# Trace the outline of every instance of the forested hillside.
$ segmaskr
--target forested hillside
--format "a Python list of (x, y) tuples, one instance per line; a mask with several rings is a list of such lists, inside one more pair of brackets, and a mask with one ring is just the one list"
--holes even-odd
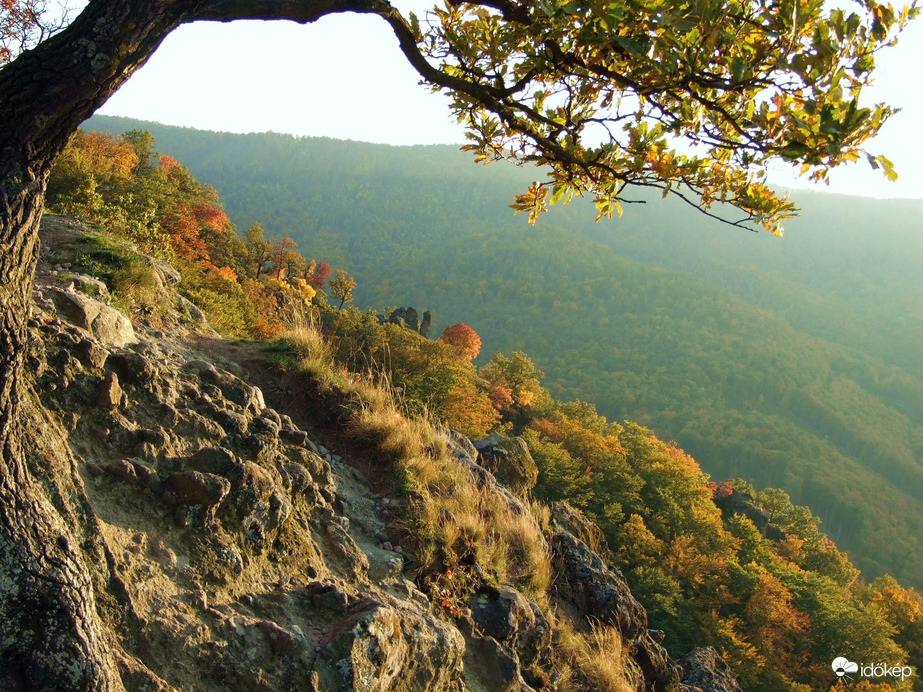
[[(793, 692), (825, 688), (834, 677), (829, 663), (845, 651), (862, 661), (888, 661), (891, 680), (873, 687), (881, 692), (918, 690), (923, 620), (923, 596), (889, 576), (866, 581), (822, 529), (809, 507), (795, 505), (785, 491), (770, 487), (758, 491), (745, 479), (712, 482), (690, 455), (636, 422), (610, 423), (588, 402), (556, 400), (543, 384), (544, 375), (524, 352), (496, 353), (476, 367), (483, 340), (467, 323), (453, 324), (431, 339), (431, 313), (402, 308), (387, 316), (351, 305), (355, 282), (345, 270), (302, 255), (288, 238), (267, 236), (258, 223), (238, 237), (216, 192), (169, 154), (157, 153), (149, 131), (133, 130), (121, 136), (81, 131), (71, 140), (52, 172), (48, 210), (74, 215), (96, 230), (64, 217), (46, 217), (40, 279), (71, 288), (44, 288), (66, 304), (117, 312), (85, 296), (102, 296), (161, 341), (167, 329), (196, 329), (194, 340), (216, 356), (232, 356), (240, 369), (255, 365), (263, 386), (337, 449), (350, 454), (391, 495), (379, 516), (393, 521), (401, 568), (430, 599), (423, 604), (451, 622), (472, 617), (487, 629), (483, 608), (468, 597), (503, 584), (510, 597), (519, 588), (533, 599), (530, 632), (551, 631), (540, 651), (510, 649), (507, 655), (534, 687), (603, 692), (647, 687), (648, 678), (668, 690), (680, 679), (668, 656), (673, 655), (685, 672), (696, 646), (713, 646), (722, 658), (709, 654), (701, 666), (713, 672), (727, 664), (746, 691)], [(219, 386), (210, 385), (207, 394), (188, 381), (183, 388), (223, 422), (207, 429), (243, 454), (247, 449), (266, 461), (271, 438), (257, 431), (244, 446), (227, 432), (289, 425), (289, 413), (259, 423), (233, 413)], [(212, 470), (239, 479), (233, 451), (201, 449), (188, 462), (212, 471), (172, 473), (163, 501), (213, 502), (208, 483), (228, 489)], [(280, 513), (256, 514), (271, 522), (254, 536), (279, 528), (269, 559), (317, 553), (303, 542), (292, 546)], [(200, 370), (227, 387), (235, 378), (196, 358), (178, 371)], [(158, 472), (132, 458), (134, 472), (103, 462), (121, 482)], [(98, 439), (99, 422), (90, 417), (81, 426), (108, 459), (115, 438)], [(104, 386), (96, 400), (124, 406), (124, 390)], [(279, 438), (305, 443), (307, 432), (286, 428)], [(341, 549), (351, 570), (364, 563), (360, 553)], [(178, 509), (181, 525), (198, 519), (200, 510)], [(318, 568), (284, 560), (289, 569), (315, 575)], [(481, 657), (465, 662), (467, 679), (476, 676)], [(641, 284), (645, 276), (625, 264), (626, 278)], [(495, 495), (488, 490), (499, 483), (520, 497)], [(179, 387), (143, 387), (166, 398)], [(65, 403), (86, 407), (86, 389)], [(369, 577), (379, 554), (368, 542)], [(724, 672), (726, 683), (708, 689), (741, 690)], [(385, 556), (395, 547), (377, 527)], [(128, 356), (114, 355), (91, 363), (123, 363)], [(316, 517), (330, 533), (331, 513), (320, 512)], [(283, 466), (291, 489), (298, 467)], [(210, 327), (246, 341), (225, 342)], [(138, 399), (126, 407), (134, 415), (146, 405)], [(545, 250), (568, 255), (550, 239)], [(36, 325), (58, 324), (45, 312)], [(153, 446), (142, 449), (147, 459), (158, 459)], [(581, 537), (559, 535), (565, 525)], [(145, 439), (167, 441), (150, 430)], [(437, 689), (420, 681), (411, 689)], [(92, 452), (81, 445), (83, 464)], [(566, 567), (579, 554), (577, 570)], [(181, 295), (166, 294), (167, 283)], [(366, 499), (369, 489), (353, 488)]]
[(276, 135), (226, 135), (99, 117), (86, 127), (118, 131), (141, 127), (152, 131), (160, 148), (178, 157), (198, 178), (216, 186), (240, 232), (258, 220), (272, 236), (291, 235), (303, 253), (349, 269), (358, 281), (355, 293), (359, 305), (409, 304), (434, 311), (434, 331), (461, 320), (475, 327), (483, 340), (482, 354), (526, 350), (546, 375), (545, 384), (556, 398), (591, 400), (609, 420), (631, 419), (653, 428), (661, 438), (674, 438), (715, 478), (742, 476), (759, 487), (779, 485), (822, 517), (824, 529), (870, 577), (892, 571), (907, 584), (921, 585), (923, 516), (923, 368), (918, 351), (923, 339), (923, 289), (918, 278), (923, 242), (914, 222), (923, 212), (921, 202), (878, 202), (820, 195), (800, 196), (802, 216), (790, 223), (783, 240), (729, 228), (675, 204), (628, 205), (622, 220), (593, 225), (591, 212), (576, 205), (546, 216), (533, 228), (506, 207), (538, 172), (498, 166), (479, 167), (451, 147), (400, 148)]

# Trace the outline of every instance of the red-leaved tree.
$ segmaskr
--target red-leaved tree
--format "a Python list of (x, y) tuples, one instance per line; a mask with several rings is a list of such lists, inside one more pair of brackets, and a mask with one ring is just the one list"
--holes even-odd
[(321, 290), (324, 288), (332, 273), (332, 267), (327, 263), (319, 260), (316, 264), (312, 275), (306, 278), (307, 283), (313, 288), (317, 290)]

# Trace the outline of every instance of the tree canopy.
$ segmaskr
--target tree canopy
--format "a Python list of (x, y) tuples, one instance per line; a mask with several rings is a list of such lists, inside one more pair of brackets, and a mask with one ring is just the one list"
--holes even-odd
[[(897, 33), (918, 10), (913, 5), (899, 10), (872, 0), (860, 0), (847, 9), (826, 7), (822, 0), (701, 0), (697, 2), (565, 0), (522, 0), (447, 1), (420, 18), (381, 0), (331, 0), (316, 3), (255, 0), (234, 3), (212, 0), (191, 8), (168, 2), (144, 39), (158, 41), (178, 24), (194, 20), (289, 19), (305, 23), (331, 13), (350, 11), (380, 15), (391, 26), (408, 61), (432, 88), (450, 93), (453, 112), (467, 128), (468, 146), (480, 162), (506, 158), (550, 166), (547, 180), (537, 181), (511, 205), (517, 213), (527, 212), (532, 222), (550, 204), (585, 194), (594, 196), (599, 217), (621, 214), (631, 186), (653, 187), (677, 195), (709, 214), (715, 201), (728, 203), (745, 213), (741, 219), (720, 218), (737, 226), (752, 221), (779, 235), (794, 206), (764, 185), (765, 166), (771, 158), (788, 161), (816, 180), (825, 180), (831, 168), (863, 158), (890, 178), (896, 176), (887, 157), (864, 152), (864, 146), (894, 111), (888, 105), (861, 105), (861, 90), (871, 82), (877, 51), (895, 42)], [(4, 59), (46, 32), (36, 0), (3, 0)], [(132, 69), (130, 41), (104, 46), (83, 59), (124, 63), (121, 79)], [(145, 0), (119, 0), (139, 11), (148, 5)], [(142, 62), (154, 47), (145, 47)]]
[[(455, 113), (468, 127), (469, 147), (482, 161), (508, 157), (552, 166), (548, 181), (537, 182), (511, 206), (529, 214), (531, 222), (550, 202), (567, 201), (573, 194), (592, 193), (600, 216), (620, 215), (627, 185), (646, 186), (674, 193), (708, 210), (714, 201), (728, 202), (776, 234), (794, 206), (772, 194), (762, 181), (764, 165), (774, 157), (797, 164), (815, 180), (824, 180), (831, 168), (863, 156), (862, 146), (894, 111), (887, 106), (861, 107), (859, 97), (875, 65), (875, 54), (916, 11), (861, 1), (852, 12), (825, 9), (821, 0), (674, 3), (661, 0), (598, 2), (591, 0), (515, 2), (450, 3), (430, 15), (424, 27), (411, 15), (415, 46), (403, 39), (402, 47), (425, 79), (452, 93)], [(864, 154), (872, 166), (894, 176), (890, 162), (885, 157)], [(388, 17), (400, 37), (403, 29), (395, 18)], [(417, 48), (429, 62), (416, 58)]]

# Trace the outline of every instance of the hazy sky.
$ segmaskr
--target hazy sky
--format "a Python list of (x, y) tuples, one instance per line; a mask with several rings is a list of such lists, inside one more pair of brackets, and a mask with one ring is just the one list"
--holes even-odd
[[(463, 133), (451, 118), (444, 98), (419, 85), (417, 76), (403, 58), (387, 25), (379, 18), (355, 15), (327, 16), (313, 25), (303, 26), (287, 22), (200, 23), (181, 27), (169, 36), (150, 61), (99, 112), (203, 129), (237, 132), (275, 132), (397, 144), (462, 143)], [(876, 196), (923, 198), (923, 77), (923, 20), (917, 20), (905, 33), (898, 46), (880, 57), (877, 84), (869, 96), (905, 109), (892, 119), (870, 150), (888, 156), (896, 165), (901, 180), (891, 185), (863, 162), (834, 174), (829, 191)], [(781, 185), (794, 183), (782, 165), (773, 179)]]

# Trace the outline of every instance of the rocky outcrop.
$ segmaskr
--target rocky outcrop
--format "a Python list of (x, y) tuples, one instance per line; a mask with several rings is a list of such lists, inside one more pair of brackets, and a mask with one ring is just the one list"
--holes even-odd
[(525, 495), (534, 487), (538, 479), (538, 468), (529, 451), (525, 441), (518, 437), (510, 438), (497, 434), (473, 443), (478, 453), (477, 461), (484, 468), (492, 473), (501, 484), (520, 495)]
[(115, 561), (96, 565), (96, 582), (120, 585), (102, 600), (118, 648), (124, 685), (139, 689), (268, 690), (459, 690), (466, 642), (457, 628), (432, 614), (428, 599), (404, 577), (402, 554), (381, 548), (388, 536), (376, 504), (355, 473), (286, 417), (268, 406), (262, 393), (225, 366), (198, 354), (184, 355), (142, 335), (126, 348), (98, 340), (85, 328), (60, 319), (54, 302), (45, 302), (32, 321), (36, 338), (29, 362), (46, 407), (59, 413), (61, 430), (85, 484), (86, 498), (99, 522), (102, 541)]
[(679, 662), (683, 677), (683, 683), (689, 692), (741, 692), (738, 682), (727, 664), (712, 647), (697, 648), (681, 658)]
[(423, 317), (420, 323), (418, 331), (419, 331), (420, 335), (427, 338), (431, 328), (432, 320), (432, 315), (431, 311), (427, 310), (423, 312)]
[(551, 503), (551, 517), (552, 525), (557, 533), (568, 533), (588, 546), (591, 551), (605, 561), (610, 560), (610, 554), (603, 531), (594, 523), (590, 521), (581, 513), (566, 502), (557, 501)]
[(594, 542), (601, 538), (601, 531), (567, 503), (559, 502), (552, 505), (552, 526), (554, 530), (551, 540), (553, 569), (556, 576), (553, 589), (560, 606), (570, 613), (577, 624), (586, 627), (590, 622), (616, 626), (629, 647), (629, 671), (638, 684), (653, 690), (680, 690), (680, 670), (660, 643), (661, 637), (649, 631), (646, 611), (634, 597), (623, 575), (604, 561), (580, 536)]
[(632, 595), (626, 581), (620, 572), (608, 566), (582, 541), (565, 531), (559, 531), (551, 539), (554, 572), (558, 577), (554, 587), (558, 597), (588, 617), (592, 617), (603, 623), (617, 626), (624, 639), (633, 639), (647, 632), (647, 613)]
[(722, 516), (725, 520), (734, 515), (741, 515), (751, 520), (758, 531), (765, 537), (771, 540), (782, 540), (787, 536), (783, 530), (770, 522), (770, 514), (756, 504), (755, 499), (750, 493), (735, 491), (730, 494), (715, 494), (713, 499), (716, 506), (721, 510)]
[[(677, 665), (666, 653), (620, 573), (610, 566), (600, 530), (566, 503), (555, 503), (546, 537), (553, 573), (550, 605), (506, 583), (490, 583), (471, 569), (471, 582), (450, 611), (435, 604), (416, 579), (414, 556), (399, 545), (392, 529), (401, 499), (372, 489), (363, 469), (375, 467), (365, 459), (341, 458), (274, 406), (279, 400), (249, 382), (240, 366), (219, 356), (220, 343), (181, 339), (189, 320), (177, 318), (174, 333), (146, 328), (109, 332), (98, 325), (120, 322), (99, 317), (113, 308), (60, 287), (39, 285), (31, 326), (33, 339), (26, 366), (43, 406), (41, 479), (54, 502), (71, 507), (73, 545), (85, 566), (87, 603), (95, 603), (100, 631), (93, 635), (110, 643), (112, 672), (125, 688), (142, 690), (477, 691), (554, 689), (546, 671), (554, 661), (553, 619), (564, 616), (583, 632), (595, 621), (619, 628), (628, 652), (626, 675), (638, 690), (735, 691), (733, 678), (712, 650), (696, 650)], [(540, 530), (527, 501), (538, 471), (522, 439), (494, 436), (476, 443), (446, 430), (447, 445), (477, 486)], [(175, 282), (169, 267), (156, 266), (163, 291)]]
[(415, 332), (419, 331), (419, 321), (418, 314), (415, 308), (411, 307), (400, 307), (392, 311), (389, 316), (387, 321)]
[(54, 287), (48, 287), (45, 295), (52, 300), (60, 315), (84, 331), (105, 347), (124, 347), (136, 340), (132, 322), (115, 309), (93, 298), (73, 290), (65, 290)]
[(498, 587), (484, 585), (469, 597), (468, 604), (471, 619), (481, 633), (510, 648), (524, 666), (534, 662), (551, 643), (551, 628), (539, 607), (510, 585), (502, 585)]
[(424, 337), (428, 337), (431, 328), (432, 318), (432, 314), (430, 310), (424, 311), (422, 319), (420, 319), (417, 310), (412, 307), (400, 307), (393, 310), (388, 316), (386, 320), (382, 317), (378, 317), (380, 321), (386, 321), (418, 333)]

